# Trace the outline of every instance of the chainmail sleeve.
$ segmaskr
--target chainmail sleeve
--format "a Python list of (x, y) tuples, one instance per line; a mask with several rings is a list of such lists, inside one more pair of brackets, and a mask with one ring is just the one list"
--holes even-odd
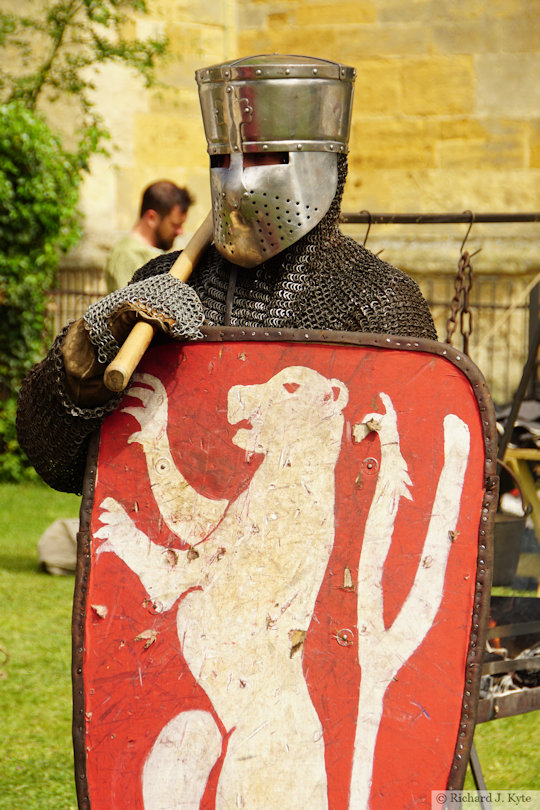
[[(70, 324), (62, 330), (45, 359), (33, 368), (21, 386), (17, 415), (17, 431), (19, 443), (38, 473), (50, 487), (63, 491), (81, 493), (88, 445), (92, 433), (100, 427), (104, 417), (115, 409), (123, 394), (112, 395), (106, 404), (87, 408), (74, 404), (67, 383), (62, 349)], [(198, 328), (203, 318), (203, 311), (195, 292), (188, 286), (168, 275), (158, 279), (150, 286), (144, 284), (146, 278), (168, 272), (178, 253), (163, 262), (156, 260), (157, 268), (152, 267), (123, 289), (111, 294), (88, 309), (84, 318), (89, 338), (94, 345), (98, 361), (104, 364), (109, 362), (119, 349), (114, 336), (105, 329), (105, 337), (101, 339), (108, 316), (126, 302), (151, 314), (156, 310), (164, 309), (171, 322), (167, 330), (177, 339), (193, 339), (200, 335)]]
[(16, 426), (19, 444), (38, 473), (52, 488), (67, 492), (81, 493), (90, 436), (101, 424), (105, 415), (115, 409), (121, 399), (120, 395), (113, 396), (105, 405), (87, 409), (78, 407), (71, 402), (66, 385), (62, 352), (62, 343), (69, 327), (67, 325), (58, 336), (46, 357), (32, 369), (22, 384), (19, 396)]

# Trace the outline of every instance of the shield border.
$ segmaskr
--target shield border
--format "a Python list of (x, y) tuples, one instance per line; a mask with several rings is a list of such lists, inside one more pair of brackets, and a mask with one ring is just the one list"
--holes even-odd
[[(473, 621), (467, 654), (466, 688), (464, 693), (459, 728), (447, 789), (456, 790), (462, 788), (472, 745), (478, 706), (483, 652), (487, 635), (493, 562), (493, 530), (498, 499), (499, 479), (497, 475), (497, 439), (495, 411), (487, 386), (481, 372), (468, 356), (449, 345), (427, 339), (362, 333), (319, 330), (247, 328), (235, 327), (202, 327), (203, 342), (265, 341), (334, 344), (427, 353), (443, 357), (459, 369), (469, 381), (477, 402), (481, 418), (485, 448), (484, 469), (484, 492), (478, 542), (478, 557)], [(89, 448), (85, 473), (80, 514), (80, 525), (77, 537), (77, 558), (72, 619), (72, 670), (73, 716), (72, 728), (76, 790), (79, 810), (91, 810), (86, 771), (85, 710), (83, 667), (87, 592), (91, 565), (90, 523), (93, 506), (100, 434), (98, 430), (92, 437)]]

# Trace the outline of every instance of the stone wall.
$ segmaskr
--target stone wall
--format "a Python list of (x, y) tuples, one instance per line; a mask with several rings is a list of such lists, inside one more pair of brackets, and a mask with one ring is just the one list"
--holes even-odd
[[(343, 209), (398, 212), (535, 211), (540, 210), (539, 153), (540, 88), (537, 78), (540, 70), (540, 3), (535, 0), (359, 0), (351, 2), (254, 2), (239, 0), (239, 51), (306, 51), (356, 66), (358, 73), (351, 140), (350, 172)], [(433, 226), (374, 227), (370, 235), (370, 247), (384, 250), (387, 258), (413, 272), (447, 271), (455, 263), (465, 226), (437, 228)], [(483, 247), (476, 263), (479, 272), (517, 272), (529, 275), (540, 269), (535, 245), (539, 226), (493, 226), (475, 227), (470, 237), (475, 248)]]
[[(145, 184), (162, 176), (190, 186), (198, 202), (188, 221), (188, 235), (203, 217), (209, 205), (206, 153), (193, 70), (235, 56), (277, 51), (315, 55), (355, 66), (358, 72), (351, 139), (350, 168), (344, 207), (347, 211), (531, 211), (540, 209), (540, 66), (540, 0), (309, 0), (150, 0), (150, 15), (132, 21), (138, 35), (158, 31), (168, 35), (174, 55), (160, 71), (165, 89), (146, 92), (125, 69), (106, 69), (98, 79), (97, 98), (115, 145), (113, 163), (97, 158), (82, 196), (93, 263), (115, 236), (129, 228), (135, 219), (140, 191)], [(370, 246), (385, 250), (388, 259), (417, 272), (448, 268), (465, 232), (464, 226), (442, 227), (381, 226), (370, 233)], [(538, 226), (490, 226), (475, 226), (471, 236), (483, 250), (478, 259), (479, 271), (508, 270), (529, 275), (539, 268), (534, 246)]]
[(535, 0), (412, 0), (374, 0), (343, 3), (313, 0), (308, 4), (289, 2), (239, 2), (240, 18), (249, 16), (249, 8), (260, 7), (254, 26), (240, 26), (239, 51), (284, 49), (294, 52), (309, 45), (310, 51), (354, 65), (358, 71), (351, 145), (351, 177), (347, 200), (353, 208), (408, 210), (481, 208), (491, 210), (538, 209), (540, 87), (536, 79), (540, 68), (539, 21), (540, 4)]

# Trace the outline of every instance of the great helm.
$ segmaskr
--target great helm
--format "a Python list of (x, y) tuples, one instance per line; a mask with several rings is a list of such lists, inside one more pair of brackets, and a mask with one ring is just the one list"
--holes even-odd
[[(254, 267), (292, 244), (314, 227), (329, 209), (337, 188), (337, 155), (348, 151), (354, 80), (356, 72), (353, 68), (329, 61), (310, 57), (273, 54), (249, 57), (195, 71), (211, 164), (210, 172), (215, 246), (229, 261), (244, 267)], [(257, 166), (249, 159), (254, 152), (257, 157)]]

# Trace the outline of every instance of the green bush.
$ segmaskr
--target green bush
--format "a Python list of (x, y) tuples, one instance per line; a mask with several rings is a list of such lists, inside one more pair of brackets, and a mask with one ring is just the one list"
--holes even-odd
[(0, 392), (2, 403), (0, 418), (0, 477), (5, 480), (19, 480), (24, 474), (24, 465), (15, 436), (14, 420), (17, 394), (21, 380), (43, 352), (48, 293), (55, 281), (59, 253), (67, 250), (77, 242), (81, 232), (77, 210), (78, 192), (81, 176), (74, 156), (64, 150), (61, 141), (39, 114), (26, 108), (19, 101), (0, 105), (0, 238)]
[[(126, 37), (134, 14), (147, 14), (146, 0), (43, 0), (39, 3), (21, 4), (21, 13), (0, 10), (0, 49), (6, 49), (6, 58), (0, 61), (0, 480), (13, 481), (32, 475), (17, 442), (15, 432), (16, 397), (22, 378), (44, 352), (47, 294), (54, 284), (60, 254), (73, 246), (81, 234), (77, 205), (80, 184), (93, 154), (106, 151), (102, 145), (109, 136), (93, 100), (92, 69), (112, 62), (124, 65), (140, 76), (147, 87), (155, 84), (156, 62), (165, 55), (167, 44), (164, 38), (139, 39)], [(59, 98), (70, 98), (73, 114), (63, 135), (56, 134), (39, 111), (43, 105), (51, 112)]]

